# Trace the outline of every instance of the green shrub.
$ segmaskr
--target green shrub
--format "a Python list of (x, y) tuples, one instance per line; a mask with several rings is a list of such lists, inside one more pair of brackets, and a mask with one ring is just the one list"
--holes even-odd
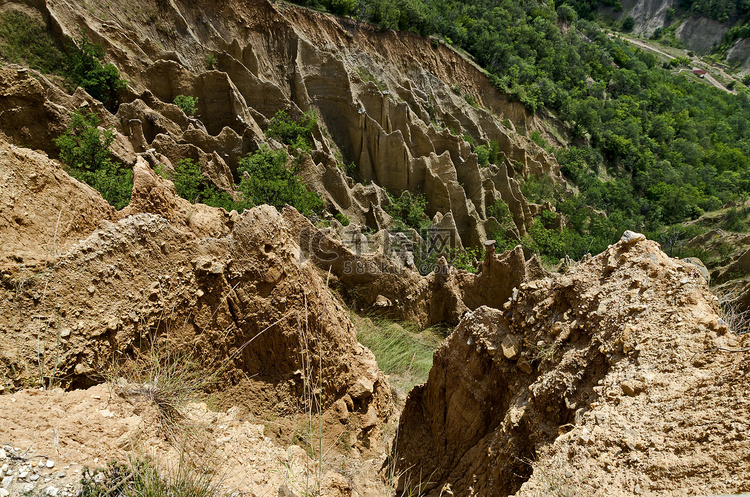
[(58, 73), (62, 67), (63, 54), (56, 45), (53, 39), (47, 31), (43, 21), (33, 18), (24, 13), (12, 10), (8, 10), (0, 16), (0, 55), (11, 63), (24, 64), (45, 73)]
[(215, 55), (208, 53), (210, 54), (206, 54), (205, 59), (206, 66), (208, 70), (213, 70), (218, 68), (218, 63), (216, 58)]
[(312, 111), (305, 112), (297, 119), (291, 118), (284, 110), (279, 110), (271, 120), (267, 129), (266, 134), (293, 148), (298, 148), (308, 152), (312, 149), (313, 142), (312, 132), (317, 124), (317, 114)]
[(194, 204), (201, 196), (201, 191), (205, 188), (206, 181), (201, 171), (200, 166), (191, 159), (182, 159), (176, 165), (171, 178), (174, 184), (177, 194), (181, 197), (188, 200)]
[(128, 204), (132, 191), (132, 170), (121, 170), (117, 163), (109, 157), (109, 148), (114, 138), (114, 129), (109, 129), (102, 131), (98, 129), (99, 120), (94, 114), (78, 111), (71, 113), (71, 122), (62, 135), (55, 140), (55, 144), (60, 148), (60, 160), (65, 166), (67, 171), (75, 178), (88, 184), (100, 192), (104, 199), (119, 210)]
[(324, 0), (324, 6), (330, 11), (337, 15), (342, 16), (346, 16), (354, 14), (356, 12), (358, 4), (356, 0)]
[(500, 199), (493, 204), (487, 207), (486, 212), (487, 218), (494, 217), (499, 224), (488, 232), (488, 237), (496, 241), (495, 248), (497, 253), (501, 253), (514, 247), (518, 244), (518, 240), (507, 234), (512, 231), (515, 226), (512, 215), (507, 204)]
[(452, 249), (448, 255), (447, 259), (451, 265), (458, 269), (464, 270), (475, 275), (478, 271), (476, 264), (484, 258), (484, 247), (473, 248), (469, 247), (464, 249)]
[(396, 198), (389, 194), (390, 201), (390, 205), (386, 206), (386, 212), (393, 217), (397, 224), (412, 228), (419, 231), (429, 228), (431, 222), (425, 213), (426, 205), (426, 197), (422, 194), (413, 194), (408, 191), (404, 191), (400, 197)]
[(521, 190), (523, 194), (529, 201), (540, 204), (548, 201), (555, 206), (560, 197), (564, 195), (564, 186), (556, 183), (548, 175), (544, 175), (539, 178), (530, 175), (521, 185)]
[(241, 212), (244, 208), (253, 206), (242, 202), (237, 202), (226, 192), (216, 187), (211, 181), (204, 177), (200, 169), (200, 165), (191, 159), (183, 159), (178, 162), (169, 178), (173, 181), (177, 194), (181, 197), (193, 203), (200, 202), (208, 206), (222, 208), (228, 211), (236, 210)]
[(479, 167), (487, 167), (490, 161), (490, 150), (488, 146), (483, 144), (476, 147), (475, 152), (477, 155)]
[(78, 40), (68, 45), (67, 54), (64, 59), (64, 73), (66, 84), (72, 92), (77, 87), (81, 87), (94, 98), (102, 102), (108, 110), (115, 112), (119, 104), (119, 95), (127, 86), (127, 82), (121, 77), (120, 73), (114, 65), (110, 63), (103, 64), (104, 52), (101, 46), (90, 41), (82, 29)]
[(339, 212), (335, 216), (336, 219), (345, 227), (349, 225), (350, 221), (348, 217), (344, 214)]
[(633, 30), (635, 23), (635, 19), (631, 16), (627, 16), (624, 20), (622, 24), (622, 30), (625, 32), (629, 32)]
[(272, 151), (267, 146), (255, 153), (247, 155), (239, 161), (238, 173), (242, 179), (236, 187), (242, 194), (242, 198), (237, 202), (226, 192), (218, 188), (203, 176), (199, 165), (190, 159), (183, 159), (178, 162), (171, 177), (177, 192), (180, 196), (194, 203), (199, 201), (209, 206), (223, 208), (228, 211), (234, 210), (241, 211), (260, 204), (269, 204), (280, 210), (288, 203), (305, 215), (320, 213), (324, 204), (317, 194), (308, 190), (299, 179), (295, 170), (288, 168), (288, 154), (283, 150)]
[[(243, 178), (238, 187), (243, 194), (245, 202), (249, 205), (254, 205), (266, 203), (282, 210), (285, 204), (291, 205), (303, 214), (320, 213), (324, 205), (323, 201), (316, 193), (309, 191), (299, 179), (296, 171), (288, 168), (288, 154), (283, 150), (274, 151), (264, 145), (258, 152), (248, 155), (240, 160), (238, 172)], [(243, 177), (245, 172), (249, 173), (247, 177)]]
[(483, 144), (476, 147), (475, 152), (478, 157), (478, 162), (481, 167), (485, 167), (491, 163), (496, 164), (500, 163), (499, 158), (500, 152), (498, 140), (493, 140), (488, 144)]
[(185, 114), (189, 116), (193, 116), (197, 112), (197, 108), (198, 98), (184, 95), (179, 95), (174, 99), (173, 103), (179, 107)]
[(747, 230), (745, 221), (750, 213), (750, 209), (746, 207), (739, 209), (732, 207), (727, 213), (722, 224), (723, 229), (734, 232), (744, 232)]
[(244, 202), (237, 202), (225, 191), (218, 188), (214, 184), (209, 184), (204, 187), (202, 195), (202, 202), (206, 205), (213, 207), (222, 208), (228, 212), (235, 210), (242, 212), (248, 205)]
[(548, 142), (542, 137), (540, 132), (538, 131), (532, 131), (529, 137), (532, 141), (541, 147), (546, 150), (548, 150), (550, 146)]

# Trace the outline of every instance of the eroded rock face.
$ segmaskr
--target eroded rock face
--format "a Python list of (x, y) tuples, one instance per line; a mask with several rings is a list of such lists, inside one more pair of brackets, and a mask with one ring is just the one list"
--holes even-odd
[(720, 44), (726, 32), (730, 27), (717, 21), (703, 17), (691, 16), (680, 25), (675, 32), (678, 39), (688, 48), (699, 54), (707, 54), (716, 46)]
[(623, 9), (616, 13), (611, 7), (604, 10), (613, 17), (617, 17), (626, 15), (634, 18), (635, 22), (634, 33), (640, 36), (647, 37), (651, 36), (656, 29), (664, 27), (668, 9), (673, 7), (675, 3), (674, 0), (627, 0), (623, 2)]
[[(301, 262), (299, 248), (280, 214), (270, 206), (257, 207), (229, 221), (218, 209), (206, 208), (189, 213), (160, 177), (148, 177), (151, 188), (137, 187), (131, 207), (142, 206), (169, 211), (165, 216), (140, 212), (113, 222), (99, 215), (99, 230), (71, 245), (70, 214), (63, 216), (60, 247), (68, 250), (37, 264), (3, 269), (0, 291), (0, 366), (6, 384), (18, 387), (36, 382), (73, 387), (89, 386), (120, 361), (169, 337), (170, 346), (191, 352), (203, 367), (222, 378), (222, 390), (255, 412), (272, 409), (278, 412), (296, 412), (304, 402), (305, 381), (303, 359), (308, 356), (311, 373), (324, 379), (317, 392), (325, 410), (342, 403), (345, 408), (324, 416), (331, 417), (368, 449), (370, 437), (377, 440), (381, 424), (374, 422), (391, 414), (390, 390), (371, 353), (357, 343), (355, 331), (346, 310), (334, 299), (312, 265)], [(52, 230), (50, 222), (37, 223), (38, 237)], [(13, 227), (3, 226), (3, 240), (12, 240)], [(8, 245), (11, 255), (20, 252), (14, 245)]]
[(503, 254), (495, 254), (492, 246), (487, 251), (479, 274), (471, 274), (448, 265), (445, 259), (439, 260), (426, 276), (420, 275), (412, 253), (398, 250), (410, 243), (385, 231), (369, 238), (357, 232), (345, 232), (343, 239), (338, 239), (332, 230), (317, 229), (293, 208), (285, 208), (283, 216), (301, 246), (301, 256), (325, 271), (344, 292), (356, 289), (358, 304), (369, 310), (391, 318), (410, 322), (421, 328), (440, 323), (456, 324), (466, 312), (483, 305), (499, 306), (512, 294), (512, 289), (526, 280), (530, 270), (520, 246)]
[(23, 264), (32, 266), (47, 261), (52, 261), (58, 255), (67, 251), (79, 240), (87, 236), (97, 228), (101, 219), (118, 220), (117, 211), (104, 200), (93, 188), (70, 177), (58, 163), (37, 152), (12, 145), (0, 139), (0, 192), (0, 266), (9, 270)]
[[(464, 246), (477, 246), (493, 235), (487, 209), (496, 202), (507, 202), (517, 228), (510, 234), (523, 237), (533, 220), (527, 201), (520, 192), (518, 177), (549, 175), (554, 181), (563, 181), (556, 160), (531, 141), (515, 133), (515, 126), (540, 129), (519, 105), (498, 94), (481, 71), (450, 48), (407, 33), (380, 33), (371, 26), (290, 6), (281, 9), (265, 0), (214, 5), (179, 2), (166, 5), (148, 0), (139, 8), (152, 13), (149, 23), (134, 22), (129, 14), (108, 3), (96, 1), (85, 10), (72, 1), (46, 1), (36, 6), (56, 37), (73, 36), (84, 25), (126, 76), (131, 84), (115, 117), (100, 106), (90, 105), (105, 125), (115, 127), (127, 150), (116, 155), (133, 165), (136, 153), (153, 155), (152, 164), (169, 167), (185, 157), (197, 161), (208, 178), (227, 191), (232, 189), (239, 159), (265, 141), (263, 131), (278, 109), (295, 116), (312, 109), (320, 116), (306, 182), (326, 199), (329, 209), (376, 230), (384, 228), (376, 212), (387, 202), (383, 189), (397, 196), (405, 190), (426, 195), (428, 216), (451, 214), (454, 227)], [(9, 74), (1, 82), (10, 100), (0, 105), (22, 105), (39, 130), (19, 128), (17, 122), (0, 121), (0, 128), (20, 143), (34, 146), (62, 130), (68, 112), (80, 105), (82, 97), (70, 98), (50, 81)], [(481, 168), (464, 134), (478, 144), (497, 140), (502, 155), (497, 166)], [(171, 103), (178, 94), (198, 97), (197, 116), (186, 116)], [(363, 191), (335, 166), (342, 161), (356, 164), (356, 177), (367, 185)], [(468, 105), (465, 95), (471, 95), (477, 106)], [(49, 138), (45, 150), (55, 153)]]
[(404, 488), (419, 481), (419, 475), (431, 475), (427, 495), (438, 495), (446, 482), (456, 495), (540, 495), (561, 488), (592, 495), (604, 488), (610, 496), (638, 493), (721, 493), (743, 489), (749, 483), (744, 476), (727, 484), (729, 474), (746, 474), (743, 469), (722, 464), (727, 442), (732, 444), (732, 459), (738, 461), (750, 454), (750, 445), (744, 437), (736, 441), (734, 427), (709, 437), (696, 426), (717, 423), (727, 427), (744, 418), (750, 405), (747, 395), (729, 392), (737, 388), (748, 365), (745, 357), (716, 353), (716, 347), (739, 347), (748, 342), (731, 334), (720, 319), (718, 301), (709, 291), (697, 266), (667, 257), (655, 242), (637, 239), (629, 244), (620, 242), (598, 256), (561, 274), (522, 284), (500, 308), (481, 307), (467, 315), (436, 353), (428, 382), (410, 392), (400, 423), (398, 445), (394, 452)]

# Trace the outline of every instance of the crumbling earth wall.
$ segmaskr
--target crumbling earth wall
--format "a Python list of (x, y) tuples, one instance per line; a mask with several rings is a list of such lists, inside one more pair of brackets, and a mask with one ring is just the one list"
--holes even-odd
[(398, 442), (393, 452), (403, 489), (421, 483), (436, 497), (447, 486), (457, 495), (580, 495), (642, 495), (713, 494), (748, 491), (750, 443), (745, 435), (750, 404), (745, 376), (750, 360), (743, 350), (749, 340), (731, 334), (722, 320), (718, 303), (695, 266), (667, 257), (654, 242), (632, 233), (600, 255), (563, 273), (521, 285), (500, 309), (482, 307), (468, 314), (436, 353), (428, 381), (410, 393), (400, 421)]

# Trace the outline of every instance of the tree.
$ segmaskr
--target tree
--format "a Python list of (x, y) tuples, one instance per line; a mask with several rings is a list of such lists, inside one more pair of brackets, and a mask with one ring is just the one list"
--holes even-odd
[(99, 119), (93, 114), (80, 111), (76, 111), (71, 114), (71, 122), (61, 136), (55, 139), (55, 143), (60, 149), (60, 159), (69, 173), (75, 178), (88, 184), (101, 193), (102, 197), (117, 209), (125, 207), (129, 202), (132, 190), (132, 171), (120, 169), (119, 165), (110, 158), (109, 148), (114, 138), (114, 129), (98, 130)]
[(622, 26), (622, 30), (625, 32), (629, 32), (633, 30), (635, 23), (635, 19), (631, 16), (627, 16), (623, 21)]
[(303, 214), (321, 213), (324, 203), (316, 193), (309, 191), (299, 179), (295, 170), (287, 168), (288, 156), (284, 150), (272, 150), (265, 145), (257, 152), (246, 156), (239, 161), (238, 172), (242, 178), (238, 187), (243, 194), (244, 202), (249, 206), (265, 203), (276, 207), (279, 211), (287, 204), (291, 205)]
[(94, 98), (102, 102), (108, 110), (115, 112), (119, 104), (119, 95), (127, 86), (127, 82), (123, 79), (115, 66), (110, 63), (103, 64), (104, 52), (101, 46), (90, 41), (83, 28), (78, 39), (68, 45), (67, 54), (64, 59), (64, 74), (66, 83), (71, 91), (80, 86)]

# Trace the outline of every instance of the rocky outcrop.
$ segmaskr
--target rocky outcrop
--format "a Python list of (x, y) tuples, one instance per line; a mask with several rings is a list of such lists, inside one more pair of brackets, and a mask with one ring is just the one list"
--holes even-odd
[[(390, 390), (371, 353), (359, 345), (347, 313), (311, 265), (301, 260), (299, 247), (278, 211), (265, 205), (231, 217), (221, 210), (196, 205), (175, 197), (171, 183), (153, 174), (141, 158), (136, 164), (133, 199), (125, 211), (117, 213), (90, 188), (75, 181), (40, 154), (4, 145), (0, 159), (5, 204), (2, 229), (4, 259), (0, 292), (0, 369), (5, 387), (16, 388), (31, 384), (81, 387), (100, 381), (105, 373), (136, 353), (164, 340), (176, 350), (188, 351), (202, 366), (222, 380), (222, 391), (231, 393), (254, 412), (296, 410), (306, 402), (320, 403), (325, 410), (335, 408), (335, 413), (324, 414), (346, 428), (365, 448), (380, 435), (375, 421), (390, 414)], [(300, 370), (325, 379), (316, 389), (316, 400), (304, 396), (309, 380)], [(34, 160), (41, 167), (28, 176), (19, 174)], [(39, 248), (29, 256), (23, 244)]]
[[(312, 109), (320, 115), (307, 184), (323, 195), (331, 212), (339, 212), (375, 230), (385, 227), (377, 213), (385, 198), (383, 189), (397, 196), (406, 190), (426, 195), (429, 217), (450, 215), (463, 246), (479, 246), (490, 236), (487, 208), (495, 202), (506, 202), (514, 216), (515, 235), (523, 237), (533, 220), (518, 184), (518, 177), (549, 175), (556, 181), (563, 181), (556, 160), (532, 142), (499, 122), (506, 118), (525, 128), (534, 118), (496, 92), (481, 69), (450, 48), (408, 33), (379, 32), (371, 26), (295, 7), (279, 7), (264, 0), (238, 4), (231, 1), (219, 7), (180, 2), (164, 5), (147, 0), (140, 9), (152, 12), (149, 23), (133, 22), (127, 12), (100, 1), (83, 10), (73, 1), (42, 2), (37, 7), (58, 40), (75, 35), (83, 25), (130, 80), (130, 87), (114, 117), (100, 106), (90, 105), (105, 125), (115, 127), (127, 150), (117, 155), (133, 165), (136, 153), (147, 154), (152, 167), (172, 165), (187, 157), (200, 163), (205, 175), (223, 190), (231, 191), (239, 159), (266, 140), (263, 131), (278, 109), (293, 115)], [(0, 127), (20, 143), (33, 137), (52, 137), (60, 133), (67, 112), (80, 104), (47, 80), (45, 92), (34, 79), (15, 76), (2, 82), (11, 98), (33, 100), (23, 104), (31, 120), (43, 131), (19, 130), (16, 121), (0, 122)], [(497, 167), (481, 168), (466, 137), (479, 144), (497, 140), (503, 155)], [(171, 103), (178, 94), (198, 97), (197, 116), (187, 117)], [(356, 164), (356, 179), (376, 186), (358, 190), (357, 184), (333, 168), (343, 162)], [(55, 153), (48, 138), (45, 150)], [(476, 105), (467, 103), (467, 94)]]
[(623, 18), (626, 16), (633, 16), (635, 23), (633, 33), (639, 36), (648, 37), (652, 35), (656, 29), (664, 27), (666, 23), (667, 11), (671, 8), (675, 7), (676, 2), (673, 0), (622, 0), (622, 9), (616, 13), (612, 7), (600, 8), (609, 15), (615, 18)]
[(728, 50), (727, 57), (728, 62), (735, 64), (739, 64), (745, 71), (750, 70), (750, 39), (742, 39), (738, 41)]
[(710, 53), (713, 48), (720, 44), (729, 26), (708, 18), (696, 16), (691, 16), (682, 23), (675, 32), (676, 37), (685, 45), (685, 47), (702, 55)]
[(82, 238), (86, 237), (98, 227), (101, 220), (115, 220), (119, 218), (117, 211), (104, 200), (93, 188), (70, 177), (57, 162), (49, 159), (43, 154), (11, 145), (0, 139), (0, 181), (3, 186), (0, 190), (0, 229), (2, 244), (0, 252), (0, 267), (13, 273), (26, 265), (33, 267), (54, 261), (55, 257), (67, 251)]
[(750, 408), (741, 379), (747, 366), (747, 357), (717, 352), (717, 347), (734, 350), (748, 343), (733, 336), (721, 319), (718, 303), (695, 266), (667, 257), (656, 244), (642, 236), (628, 237), (587, 262), (568, 269), (567, 273), (522, 284), (499, 309), (482, 307), (468, 314), (436, 353), (428, 381), (410, 392), (400, 423), (398, 444), (393, 453), (403, 489), (421, 483), (426, 495), (437, 496), (447, 487), (456, 495), (544, 495), (565, 489), (589, 495), (605, 489), (609, 495), (715, 493), (727, 493), (745, 489), (748, 482), (743, 468), (722, 463), (727, 443), (732, 445), (733, 461), (744, 460), (750, 449), (740, 427), (709, 432), (696, 426), (735, 426)]
[(408, 237), (404, 234), (394, 235), (384, 231), (369, 237), (357, 230), (344, 231), (343, 239), (338, 239), (334, 231), (317, 229), (294, 209), (287, 207), (282, 214), (301, 248), (301, 256), (326, 272), (334, 285), (346, 293), (356, 294), (356, 303), (364, 309), (399, 320), (406, 321), (423, 328), (439, 323), (456, 324), (465, 313), (484, 305), (498, 307), (511, 296), (514, 288), (527, 280), (527, 274), (538, 274), (539, 270), (531, 267), (535, 262), (526, 263), (521, 246), (502, 254), (495, 254), (493, 244), (488, 245), (478, 274), (472, 274), (449, 265), (450, 254), (446, 253), (441, 260), (428, 261), (427, 242)]

